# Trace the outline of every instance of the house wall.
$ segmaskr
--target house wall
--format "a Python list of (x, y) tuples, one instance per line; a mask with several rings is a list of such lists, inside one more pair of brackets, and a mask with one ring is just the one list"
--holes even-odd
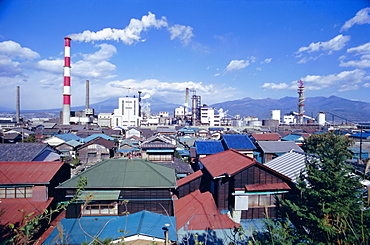
[(177, 188), (176, 192), (174, 193), (179, 197), (177, 198), (181, 198), (199, 189), (200, 189), (201, 179), (201, 177), (199, 177)]
[(174, 215), (173, 202), (171, 194), (170, 189), (160, 189), (157, 188), (153, 189), (139, 189), (125, 190), (121, 190), (120, 196), (121, 196), (123, 200), (128, 200), (127, 206), (122, 204), (118, 207), (118, 211), (119, 215), (124, 212), (135, 213), (140, 211), (145, 210), (156, 213), (167, 215)]
[(110, 149), (109, 149), (104, 146), (97, 144), (91, 144), (78, 150), (78, 155), (81, 163), (83, 164), (92, 165), (101, 161), (105, 159), (107, 159), (111, 157), (111, 153)]

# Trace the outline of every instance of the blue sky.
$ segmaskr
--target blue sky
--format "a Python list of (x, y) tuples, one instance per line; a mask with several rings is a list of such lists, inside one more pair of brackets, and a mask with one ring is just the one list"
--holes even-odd
[(64, 37), (71, 36), (71, 72), (72, 106), (85, 105), (85, 81), (90, 80), (90, 104), (116, 96), (137, 95), (137, 91), (142, 91), (143, 98), (156, 97), (165, 101), (180, 104), (185, 103), (185, 89), (189, 88), (202, 98), (202, 104), (210, 104), (249, 97), (254, 98), (270, 98), (297, 97), (298, 80), (304, 81), (306, 97), (335, 95), (347, 99), (370, 102), (370, 2), (363, 0), (318, 0), (306, 1), (280, 0), (211, 1), (113, 0), (104, 1), (88, 0), (73, 1), (67, 0), (2, 0), (0, 4), (0, 87), (2, 94), (0, 98), (0, 108), (15, 109), (16, 85), (21, 87), (21, 110), (62, 108)]

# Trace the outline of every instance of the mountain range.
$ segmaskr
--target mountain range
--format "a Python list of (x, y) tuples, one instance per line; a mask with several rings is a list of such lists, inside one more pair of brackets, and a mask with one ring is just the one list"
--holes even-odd
[[(307, 97), (305, 101), (305, 115), (315, 118), (319, 112), (325, 112), (327, 116), (327, 121), (344, 122), (370, 122), (370, 103), (345, 99), (335, 96), (328, 97)], [(222, 108), (224, 112), (231, 116), (241, 115), (241, 117), (252, 116), (262, 119), (267, 119), (271, 118), (271, 110), (280, 110), (282, 115), (292, 112), (298, 112), (298, 97), (286, 97), (279, 99), (273, 99), (269, 98), (263, 99), (254, 99), (247, 97), (242, 99), (223, 102), (210, 105), (209, 106), (218, 110)], [(166, 111), (173, 115), (174, 109), (180, 106), (179, 104), (168, 103), (155, 98), (151, 98), (147, 100), (143, 100), (144, 103), (148, 103), (152, 114), (157, 114), (161, 111)], [(97, 112), (113, 112), (114, 108), (118, 108), (118, 98), (110, 98), (110, 99), (91, 105)]]
[[(305, 115), (315, 118), (319, 112), (325, 112), (327, 121), (334, 121), (335, 123), (348, 122), (370, 122), (370, 103), (350, 100), (334, 96), (328, 97), (307, 97), (305, 101)], [(223, 102), (210, 105), (209, 106), (219, 110), (221, 109), (229, 115), (233, 117), (239, 115), (242, 117), (253, 116), (259, 119), (267, 119), (271, 118), (271, 110), (280, 110), (282, 116), (291, 112), (298, 112), (298, 97), (286, 97), (279, 99), (273, 99), (269, 98), (261, 99), (254, 99), (247, 97), (242, 99)], [(180, 106), (180, 104), (167, 103), (154, 97), (141, 101), (145, 104), (149, 106), (151, 114), (157, 114), (162, 111), (170, 112), (168, 113), (173, 116), (174, 109)], [(89, 105), (90, 107), (95, 109), (96, 114), (105, 112), (112, 113), (118, 106), (118, 97), (109, 98), (111, 99)], [(72, 107), (72, 111), (80, 111), (86, 108), (84, 106), (80, 106), (76, 107)], [(58, 112), (62, 109), (57, 109), (43, 110), (41, 111)], [(35, 110), (21, 110), (21, 113), (32, 112), (38, 112)]]

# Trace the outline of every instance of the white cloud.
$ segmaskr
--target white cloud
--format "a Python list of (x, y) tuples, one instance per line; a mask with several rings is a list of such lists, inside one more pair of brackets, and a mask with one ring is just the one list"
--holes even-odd
[(226, 71), (231, 71), (243, 69), (251, 64), (250, 63), (248, 60), (232, 60), (228, 65), (226, 68)]
[(353, 60), (345, 62), (341, 61), (340, 64), (341, 67), (353, 67), (362, 68), (366, 68), (370, 67), (370, 59), (366, 58), (368, 59), (357, 60)]
[(264, 83), (262, 86), (262, 88), (266, 89), (277, 90), (289, 89), (289, 85), (285, 83), (278, 83), (280, 84), (272, 83)]
[(272, 58), (266, 58), (265, 60), (261, 61), (261, 64), (267, 64), (271, 62), (272, 60)]
[(336, 88), (340, 92), (357, 89), (359, 88), (358, 85), (365, 83), (365, 81), (370, 79), (366, 77), (366, 72), (360, 69), (356, 69), (351, 71), (344, 71), (337, 74), (332, 74), (324, 76), (313, 75), (309, 75), (301, 79), (301, 80), (305, 82), (306, 88), (308, 90), (315, 90), (327, 88), (331, 87), (332, 88)]
[[(355, 90), (360, 88), (360, 86), (366, 86), (366, 81), (370, 79), (370, 77), (366, 77), (366, 72), (360, 69), (356, 69), (352, 71), (344, 71), (337, 74), (332, 74), (324, 76), (314, 75), (307, 75), (301, 79), (304, 83), (306, 90), (319, 90), (327, 88), (333, 88), (340, 92), (351, 90)], [(286, 89), (295, 90), (298, 88), (297, 81), (292, 81), (291, 84), (285, 83), (278, 83), (280, 84), (272, 83), (266, 83), (261, 86), (265, 89), (278, 90), (282, 90)]]
[(110, 40), (121, 41), (128, 45), (132, 45), (133, 43), (141, 41), (141, 33), (148, 30), (149, 28), (153, 27), (158, 29), (164, 27), (168, 26), (167, 20), (163, 17), (160, 19), (156, 19), (155, 15), (149, 12), (148, 15), (143, 16), (141, 20), (135, 19), (131, 19), (129, 24), (126, 28), (122, 29), (118, 29), (106, 28), (97, 32), (93, 32), (89, 30), (85, 30), (84, 32), (75, 34), (70, 34), (69, 37), (73, 40), (83, 42), (89, 42), (105, 40)]
[(76, 41), (85, 42), (92, 42), (96, 41), (109, 40), (120, 41), (127, 45), (131, 45), (141, 41), (146, 41), (141, 38), (142, 33), (149, 30), (151, 28), (161, 29), (162, 28), (167, 28), (171, 35), (170, 40), (179, 39), (185, 46), (189, 43), (194, 35), (192, 31), (194, 29), (189, 26), (185, 26), (176, 24), (170, 27), (165, 17), (157, 19), (154, 13), (149, 12), (148, 15), (144, 15), (141, 20), (137, 19), (131, 19), (129, 25), (122, 29), (106, 28), (95, 32), (88, 30), (86, 30), (81, 33), (70, 34), (69, 36), (72, 40)]
[(39, 58), (39, 54), (36, 52), (35, 52), (28, 48), (21, 47), (21, 45), (13, 41), (5, 41), (0, 43), (0, 51), (1, 55), (3, 55), (12, 58), (31, 59), (35, 59)]
[(347, 54), (351, 55), (352, 54), (355, 56), (361, 55), (359, 60), (353, 60), (345, 61), (346, 57), (347, 56), (342, 56), (339, 58), (341, 67), (349, 67), (366, 68), (370, 67), (370, 42), (365, 44), (364, 44), (357, 47), (352, 47), (354, 48), (347, 49)]
[(299, 48), (298, 52), (296, 53), (308, 52), (308, 53), (320, 51), (324, 51), (328, 50), (330, 55), (333, 51), (337, 51), (342, 49), (350, 39), (350, 36), (344, 36), (341, 34), (328, 41), (324, 42), (319, 42), (313, 43), (313, 42), (308, 46)]
[(168, 28), (168, 29), (171, 34), (171, 35), (170, 39), (172, 40), (176, 38), (180, 39), (183, 44), (186, 45), (190, 42), (193, 36), (194, 36), (192, 32), (193, 28), (189, 26), (185, 26), (177, 24), (176, 24), (173, 26)]
[(361, 54), (366, 53), (370, 53), (370, 42), (366, 43), (357, 47), (354, 47), (347, 50), (348, 53), (353, 52), (355, 52)]
[(356, 13), (356, 16), (345, 22), (345, 24), (341, 27), (341, 31), (346, 31), (350, 28), (354, 26), (356, 24), (360, 25), (365, 24), (370, 24), (370, 14), (369, 16), (370, 11), (370, 7), (368, 7), (361, 10)]

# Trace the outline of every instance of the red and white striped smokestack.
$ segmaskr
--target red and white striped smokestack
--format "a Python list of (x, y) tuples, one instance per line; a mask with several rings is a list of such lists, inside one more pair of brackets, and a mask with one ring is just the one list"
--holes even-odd
[(65, 37), (64, 40), (64, 69), (64, 77), (63, 98), (63, 117), (62, 121), (63, 125), (68, 125), (70, 124), (70, 120), (71, 100), (71, 94), (70, 81), (71, 83), (70, 76), (70, 68), (71, 70), (70, 61), (70, 43), (71, 39), (69, 37)]

